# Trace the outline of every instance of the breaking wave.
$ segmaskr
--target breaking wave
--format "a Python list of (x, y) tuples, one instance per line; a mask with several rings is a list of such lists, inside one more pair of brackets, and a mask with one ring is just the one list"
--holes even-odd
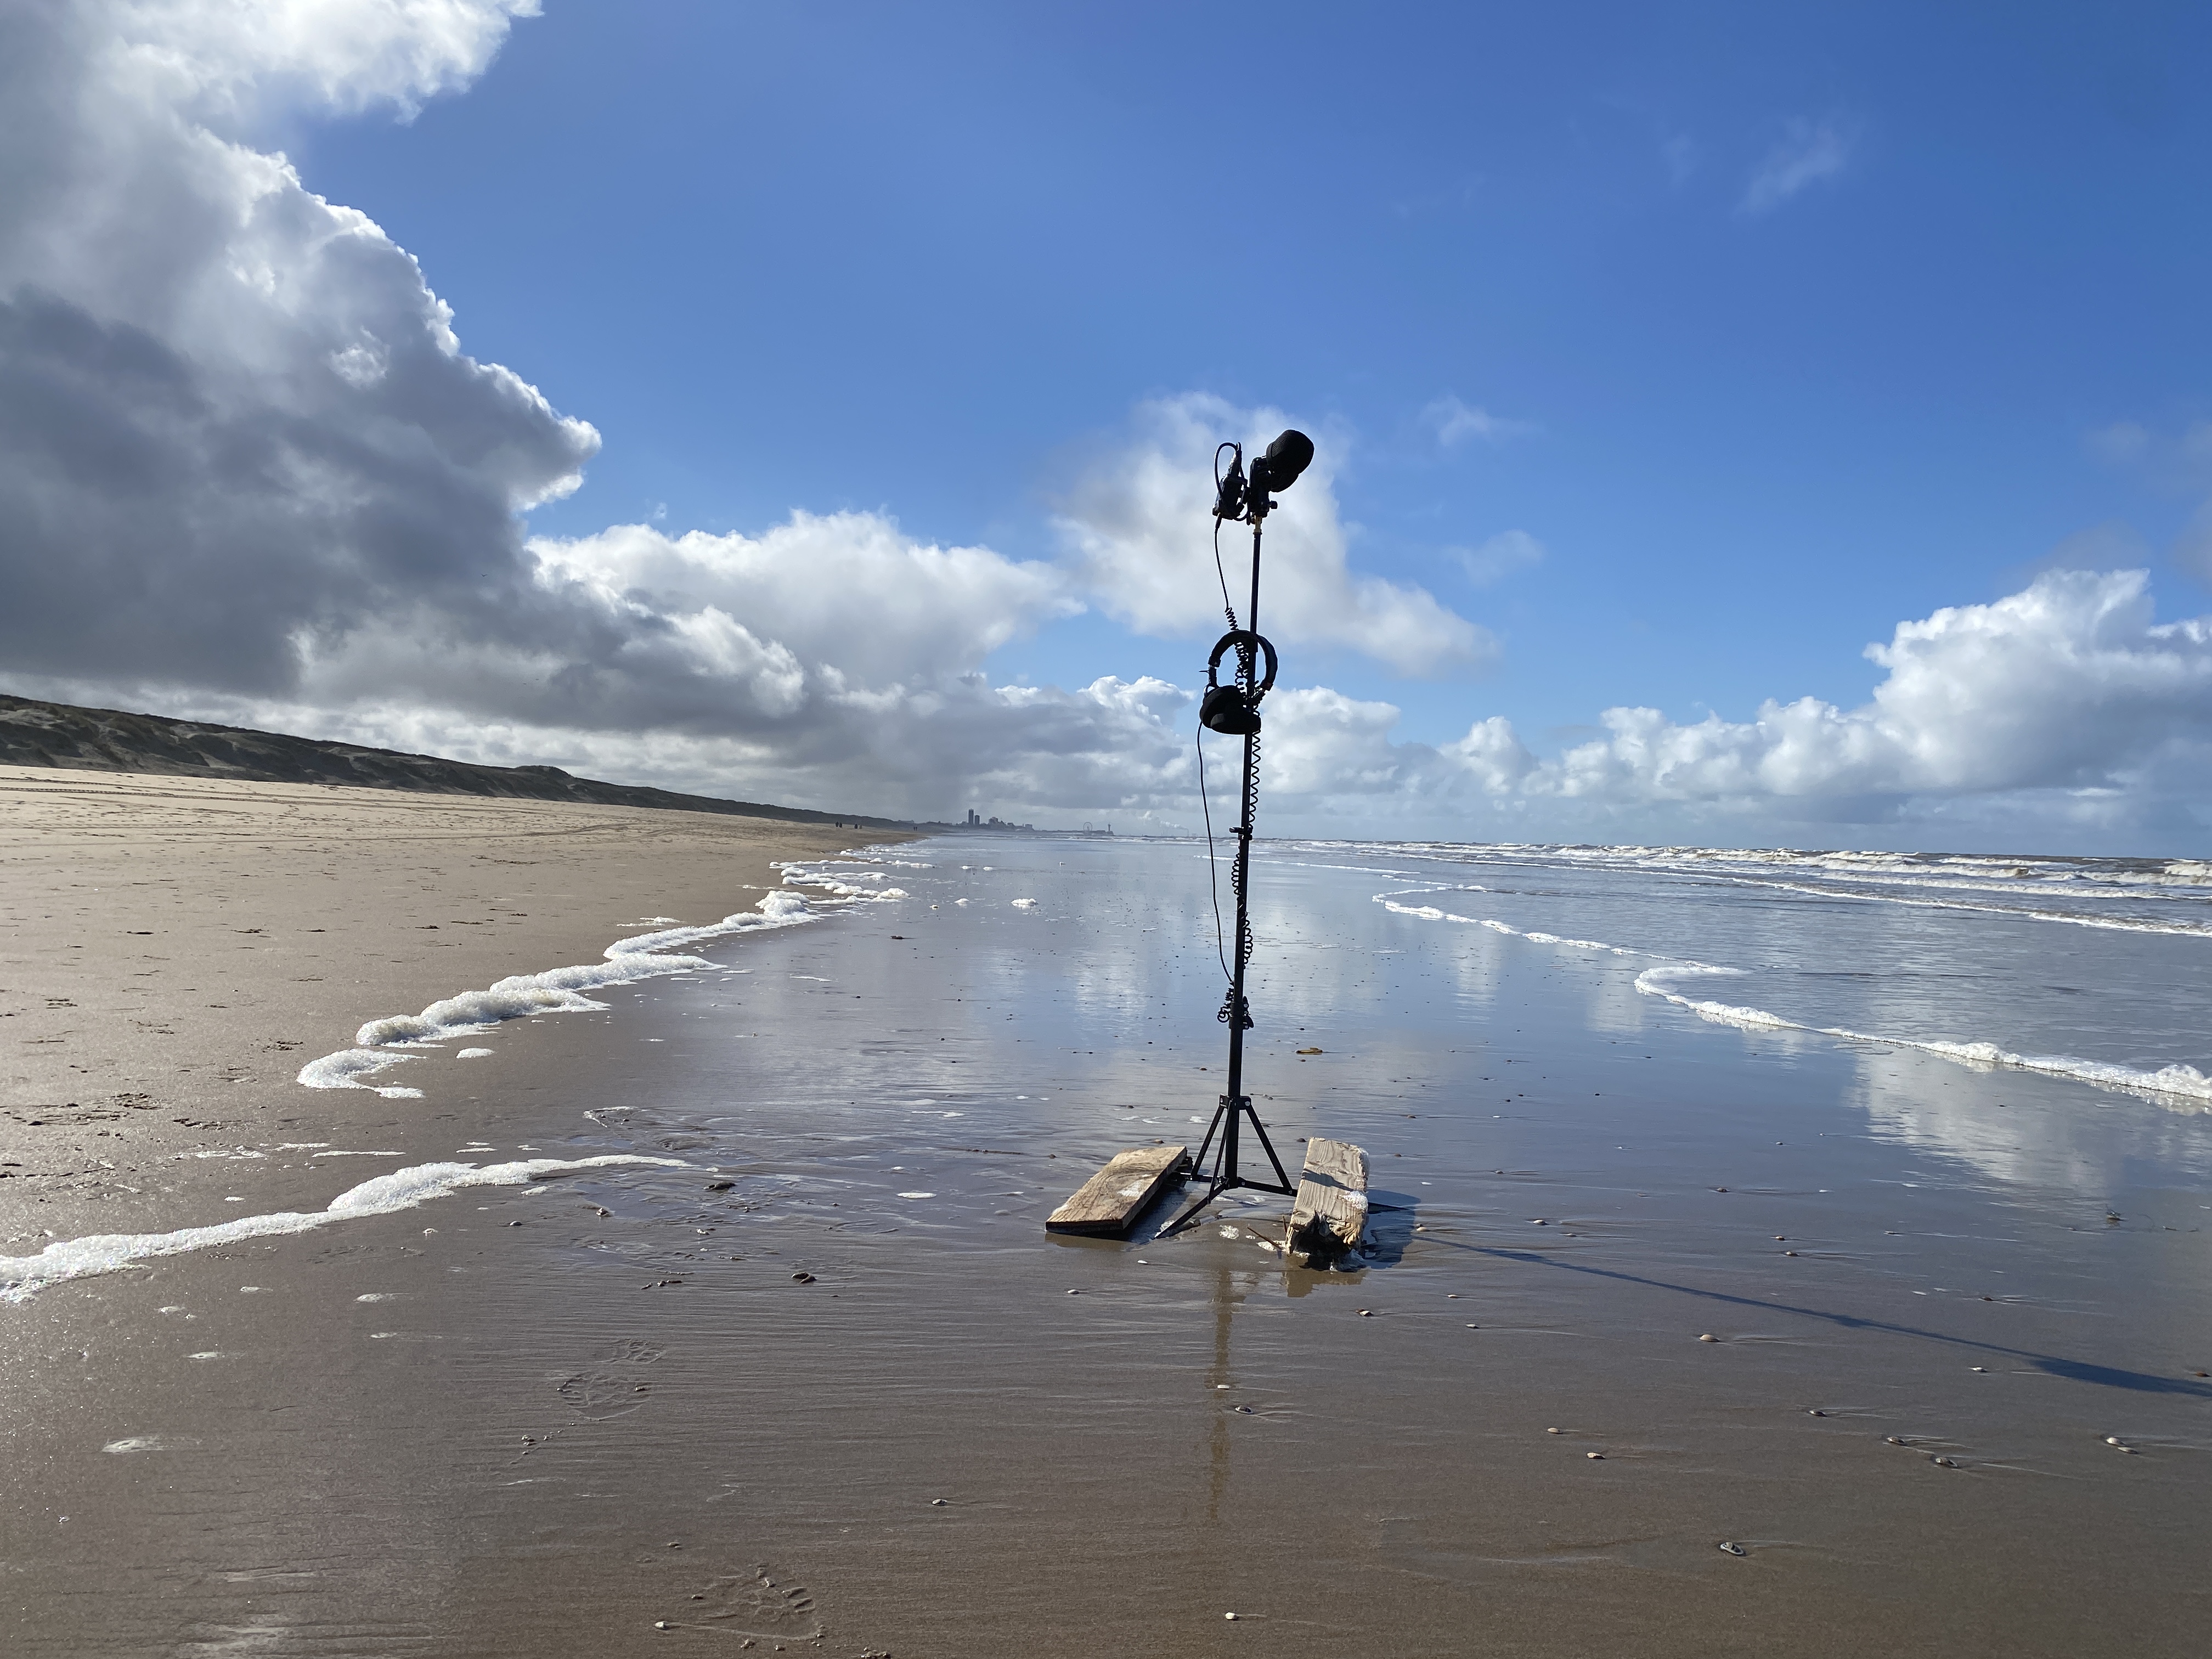
[(1409, 905), (1385, 893), (1374, 900), (1393, 913), (1422, 920), (1474, 926), (1534, 943), (1653, 960), (1656, 965), (1640, 971), (1632, 983), (1638, 993), (1663, 1000), (1712, 1023), (1747, 1030), (1784, 1030), (1917, 1050), (1968, 1066), (2031, 1071), (2157, 1097), (2163, 1103), (2185, 1100), (2212, 1110), (2212, 1079), (2195, 1066), (2177, 1063), (2150, 1070), (2063, 1054), (2035, 1054), (2009, 1050), (1993, 1043), (1903, 1037), (1798, 1021), (1765, 1009), (1693, 994), (1697, 981), (1751, 979), (1750, 970), (1675, 958), (1609, 944), (1520, 929), (1498, 920), (1456, 915), (1431, 905)]

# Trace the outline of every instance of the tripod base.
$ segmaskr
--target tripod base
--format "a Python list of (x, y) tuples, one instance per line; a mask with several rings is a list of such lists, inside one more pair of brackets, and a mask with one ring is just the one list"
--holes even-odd
[[(1158, 1232), (1158, 1237), (1170, 1237), (1190, 1226), (1200, 1212), (1227, 1190), (1246, 1188), (1293, 1197), (1295, 1191), (1249, 1096), (1228, 1097), (1218, 1097), (1218, 1105), (1191, 1166), (1190, 1180), (1205, 1183), (1206, 1190)], [(1275, 1182), (1244, 1178), (1239, 1171), (1237, 1155), (1239, 1128), (1246, 1121), (1257, 1137), (1277, 1177)], [(1211, 1174), (1206, 1171), (1209, 1152), (1215, 1150), (1217, 1135), (1219, 1142)]]

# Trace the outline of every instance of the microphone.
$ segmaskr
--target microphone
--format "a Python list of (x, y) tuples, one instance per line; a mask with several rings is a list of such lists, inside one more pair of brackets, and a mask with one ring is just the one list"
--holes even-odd
[(1283, 432), (1250, 467), (1249, 493), (1255, 497), (1286, 489), (1299, 477), (1315, 457), (1315, 445), (1306, 434), (1293, 428)]

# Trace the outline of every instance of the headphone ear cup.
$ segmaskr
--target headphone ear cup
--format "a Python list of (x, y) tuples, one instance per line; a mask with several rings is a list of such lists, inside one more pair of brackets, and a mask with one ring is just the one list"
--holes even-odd
[(1241, 736), (1256, 732), (1261, 728), (1258, 713), (1249, 705), (1238, 686), (1212, 686), (1202, 697), (1200, 717), (1202, 726), (1224, 735)]

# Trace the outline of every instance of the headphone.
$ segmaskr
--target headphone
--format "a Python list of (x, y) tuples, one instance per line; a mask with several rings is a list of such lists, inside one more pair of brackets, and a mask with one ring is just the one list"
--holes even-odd
[[(1207, 665), (1207, 687), (1202, 697), (1199, 720), (1203, 726), (1225, 735), (1246, 735), (1261, 730), (1258, 704), (1274, 684), (1278, 668), (1277, 652), (1270, 641), (1249, 629), (1233, 629), (1223, 635), (1213, 648)], [(1220, 684), (1218, 672), (1225, 655), (1233, 649), (1242, 657), (1256, 649), (1264, 658), (1265, 672), (1248, 697), (1243, 688), (1235, 683)]]

